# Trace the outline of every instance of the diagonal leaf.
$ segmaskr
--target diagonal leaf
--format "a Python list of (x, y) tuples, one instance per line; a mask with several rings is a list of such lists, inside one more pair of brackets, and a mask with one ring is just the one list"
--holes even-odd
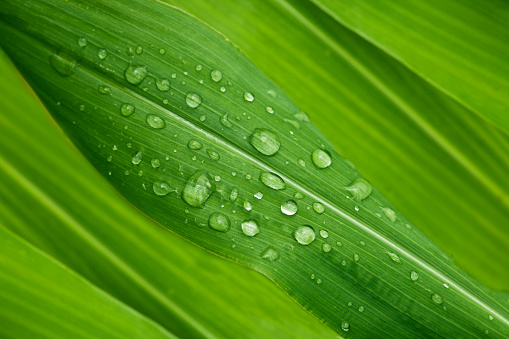
[[(252, 337), (305, 338), (334, 338), (333, 332), (312, 317), (263, 276), (253, 271), (219, 258), (154, 225), (142, 217), (121, 199), (95, 171), (65, 140), (36, 100), (30, 95), (18, 75), (2, 53), (0, 68), (2, 75), (0, 83), (0, 118), (2, 129), (0, 136), (0, 221), (12, 230), (61, 261), (105, 291), (184, 338), (217, 337), (236, 337), (240, 332), (249, 333)], [(4, 313), (0, 318), (2, 325), (9, 319)], [(87, 293), (77, 293), (88, 303)], [(52, 288), (63, 288), (57, 279)], [(25, 298), (13, 291), (11, 298)], [(6, 255), (16, 258), (11, 251), (4, 250)], [(4, 269), (5, 274), (13, 275), (10, 269)], [(58, 303), (61, 297), (55, 294)]]
[[(3, 9), (2, 28), (10, 40), (3, 44), (59, 122), (89, 159), (129, 201), (156, 220), (206, 248), (261, 271), (272, 278), (308, 309), (335, 329), (357, 337), (390, 336), (477, 336), (487, 332), (502, 337), (508, 332), (507, 305), (500, 297), (472, 281), (453, 266), (450, 260), (417, 231), (353, 170), (307, 121), (307, 117), (301, 112), (224, 38), (183, 13), (158, 3), (133, 1), (129, 6), (114, 2), (74, 3), (40, 3), (36, 6), (18, 8), (15, 2)], [(173, 72), (170, 91), (165, 79)], [(253, 231), (253, 219), (258, 225), (259, 234)], [(296, 204), (299, 212), (292, 215)]]

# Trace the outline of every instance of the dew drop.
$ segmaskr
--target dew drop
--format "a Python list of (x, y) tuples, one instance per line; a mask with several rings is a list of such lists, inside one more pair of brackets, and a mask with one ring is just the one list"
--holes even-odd
[(230, 229), (230, 222), (228, 217), (223, 214), (219, 213), (215, 213), (211, 214), (208, 221), (209, 227), (217, 231), (222, 232), (228, 232)]
[(294, 199), (300, 200), (304, 198), (304, 195), (303, 194), (299, 192), (295, 192), (294, 197)]
[(417, 281), (419, 278), (419, 274), (417, 272), (413, 271), (411, 271), (410, 275), (410, 279), (413, 281)]
[(489, 315), (489, 319), (491, 322), (494, 318), (492, 315)]
[(350, 324), (348, 322), (344, 321), (341, 323), (341, 327), (343, 331), (349, 331), (350, 327)]
[(269, 246), (260, 254), (260, 258), (264, 260), (266, 260), (272, 262), (276, 261), (279, 257), (279, 253), (271, 246)]
[(141, 55), (143, 52), (143, 47), (141, 45), (137, 45), (135, 50), (136, 52), (136, 54)]
[(166, 53), (166, 50), (163, 48), (160, 48), (159, 52), (162, 56), (163, 55)]
[(173, 190), (171, 188), (166, 182), (162, 181), (155, 181), (153, 185), (153, 190), (156, 195), (160, 196), (164, 196), (168, 194)]
[(395, 222), (397, 218), (395, 211), (389, 208), (382, 208), (382, 211), (385, 215), (391, 222)]
[(400, 258), (396, 253), (390, 252), (387, 251), (386, 253), (392, 261), (396, 262), (397, 263), (401, 263), (401, 259)]
[(372, 187), (370, 183), (364, 179), (362, 178), (357, 178), (348, 186), (344, 188), (344, 189), (352, 194), (354, 199), (358, 201), (366, 199), (371, 193), (372, 191)]
[(130, 83), (134, 85), (139, 85), (145, 79), (148, 74), (148, 72), (146, 66), (138, 66), (131, 63), (125, 71), (124, 75), (126, 80)]
[(239, 192), (238, 188), (237, 187), (233, 187), (231, 191), (230, 196), (229, 198), (232, 203), (236, 202), (238, 198)]
[(81, 35), (78, 39), (78, 45), (81, 47), (86, 47), (88, 45), (88, 41), (87, 38), (86, 38), (82, 36)]
[(298, 206), (296, 202), (293, 200), (285, 200), (281, 205), (281, 212), (286, 215), (294, 215), (296, 214), (298, 210)]
[(274, 98), (277, 98), (277, 93), (273, 90), (271, 89), (267, 91), (268, 94)]
[(322, 246), (322, 250), (326, 253), (330, 252), (332, 248), (331, 245), (330, 245), (326, 243), (325, 242)]
[(166, 125), (164, 120), (157, 116), (152, 114), (148, 114), (146, 118), (146, 120), (149, 126), (155, 129), (161, 129), (165, 128)]
[(437, 304), (441, 304), (443, 303), (443, 299), (440, 295), (436, 294), (433, 294), (431, 297), (433, 301)]
[(120, 110), (122, 115), (125, 116), (129, 116), (133, 114), (135, 110), (135, 108), (132, 104), (124, 103), (123, 105), (122, 103)]
[(274, 112), (274, 109), (272, 107), (268, 106), (266, 106), (266, 111), (271, 114), (275, 113)]
[(262, 172), (260, 175), (260, 181), (265, 185), (275, 190), (282, 190), (286, 188), (286, 185), (282, 178), (275, 174), (270, 172)]
[(326, 168), (330, 166), (332, 161), (330, 153), (326, 151), (319, 149), (317, 149), (313, 151), (312, 156), (312, 160), (316, 167), (322, 169)]
[(197, 93), (193, 92), (189, 92), (186, 96), (186, 102), (189, 107), (193, 108), (197, 108), (202, 103), (202, 99), (200, 95)]
[(295, 121), (290, 119), (284, 118), (283, 120), (287, 123), (289, 124), (296, 129), (300, 129), (301, 127), (299, 123)]
[(298, 159), (298, 164), (303, 167), (306, 167), (306, 162), (302, 159)]
[(204, 68), (203, 67), (201, 64), (197, 64), (199, 65), (196, 65), (195, 69), (198, 71), (200, 71)]
[(252, 219), (247, 219), (242, 222), (241, 226), (243, 233), (247, 236), (253, 237), (259, 233), (259, 227), (256, 221)]
[(198, 141), (193, 139), (189, 141), (187, 147), (190, 149), (195, 150), (199, 150), (203, 148), (203, 145)]
[(320, 230), (320, 232), (319, 232), (321, 237), (325, 239), (328, 238), (329, 234), (328, 235), (328, 231), (324, 230)]
[(215, 151), (211, 150), (207, 150), (207, 152), (209, 156), (212, 160), (218, 161), (220, 158), (220, 154)]
[(362, 313), (363, 311), (364, 313), (365, 307), (364, 306), (359, 306), (358, 311)]
[(259, 200), (263, 198), (263, 193), (261, 192), (256, 192), (254, 195), (255, 198), (259, 199)]
[(109, 87), (105, 86), (101, 86), (103, 85), (99, 86), (98, 87), (98, 92), (101, 94), (107, 95), (111, 95), (111, 89)]
[(337, 241), (336, 244), (338, 247), (342, 247), (343, 245), (341, 242)]
[(218, 70), (212, 70), (210, 74), (211, 78), (214, 82), (218, 82), (221, 81), (222, 77), (223, 77), (222, 73)]
[(223, 93), (227, 92), (226, 91), (226, 87), (222, 86), (221, 88), (220, 86), (220, 91)]
[(252, 93), (248, 92), (244, 92), (243, 96), (245, 100), (249, 102), (253, 102), (254, 100), (254, 95)]
[(314, 241), (315, 239), (315, 232), (313, 228), (309, 226), (304, 225), (297, 228), (293, 233), (294, 238), (302, 245), (308, 245)]
[(444, 283), (443, 286), (448, 289), (450, 287), (449, 283)]
[(157, 89), (161, 91), (167, 91), (170, 89), (171, 85), (169, 80), (167, 79), (157, 79), (156, 84)]
[(244, 207), (246, 211), (251, 211), (252, 209), (252, 205), (249, 201), (245, 201), (244, 203)]
[(153, 168), (159, 168), (160, 166), (160, 160), (156, 158), (151, 160), (151, 164)]
[(135, 153), (134, 153), (132, 157), (132, 163), (135, 165), (137, 165), (141, 163), (142, 159), (142, 153), (143, 152), (139, 151)]
[(191, 206), (199, 208), (203, 208), (207, 200), (215, 189), (215, 184), (210, 179), (208, 175), (202, 170), (198, 170), (192, 175), (186, 183), (182, 193), (183, 200)]
[(50, 63), (53, 69), (62, 76), (67, 77), (71, 76), (74, 72), (77, 65), (76, 59), (72, 57), (70, 53), (66, 50), (62, 50), (50, 56)]
[(228, 117), (228, 113), (226, 113), (221, 117), (220, 121), (222, 125), (228, 128), (230, 128), (234, 125), (229, 121)]
[(100, 59), (103, 60), (107, 57), (108, 53), (106, 49), (102, 48), (101, 50), (100, 48), (97, 54)]
[(320, 214), (324, 213), (325, 209), (324, 205), (323, 204), (319, 202), (315, 202), (314, 204), (313, 202), (313, 208), (316, 213)]
[(266, 129), (262, 129), (256, 128), (252, 134), (250, 135), (249, 140), (250, 144), (259, 152), (264, 155), (271, 156), (275, 154), (279, 151), (280, 145), (280, 141), (277, 135), (271, 131)]
[(360, 260), (360, 256), (356, 253), (354, 253), (353, 258), (354, 262), (358, 262)]
[(302, 122), (310, 122), (309, 116), (305, 113), (306, 112), (301, 111), (295, 114), (294, 113), (294, 117), (298, 120)]

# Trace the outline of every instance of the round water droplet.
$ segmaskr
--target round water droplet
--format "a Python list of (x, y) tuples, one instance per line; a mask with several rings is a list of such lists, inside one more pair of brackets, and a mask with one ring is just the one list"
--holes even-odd
[(317, 285), (318, 284), (322, 284), (322, 280), (320, 278), (316, 280)]
[(489, 319), (491, 322), (494, 318), (492, 315), (489, 315)]
[(228, 113), (226, 113), (221, 117), (220, 121), (222, 125), (228, 128), (230, 128), (234, 125), (229, 121), (228, 117)]
[(280, 147), (280, 143), (279, 139), (276, 134), (269, 130), (256, 128), (252, 134), (250, 135), (249, 140), (250, 144), (259, 152), (270, 157), (278, 152)]
[(401, 263), (401, 259), (399, 257), (396, 253), (390, 252), (387, 251), (386, 253), (392, 261), (396, 262), (397, 263)]
[(141, 55), (143, 52), (143, 47), (139, 45), (137, 45), (135, 50), (136, 54)]
[(391, 222), (395, 222), (397, 218), (395, 211), (389, 208), (382, 208), (382, 211), (385, 215)]
[(329, 244), (325, 243), (322, 246), (322, 250), (327, 253), (331, 251), (332, 247)]
[(252, 205), (249, 201), (245, 201), (244, 203), (244, 207), (246, 211), (251, 211), (252, 209)]
[(159, 168), (160, 166), (160, 160), (156, 158), (151, 160), (151, 164), (153, 168)]
[(358, 262), (360, 260), (360, 256), (356, 253), (354, 253), (353, 258), (354, 262)]
[(243, 221), (241, 225), (242, 230), (245, 235), (248, 236), (252, 237), (258, 234), (259, 233), (259, 229), (258, 225), (256, 221), (252, 219), (248, 219), (244, 221)]
[(249, 102), (253, 102), (254, 100), (254, 95), (252, 93), (248, 92), (244, 92), (244, 95), (243, 96), (245, 100)]
[(220, 158), (220, 157), (219, 153), (216, 152), (212, 150), (207, 150), (207, 152), (209, 156), (212, 160), (218, 161)]
[(268, 106), (266, 106), (266, 111), (271, 114), (275, 113), (274, 112), (274, 109), (272, 107)]
[(123, 105), (122, 103), (120, 110), (122, 115), (125, 116), (129, 116), (133, 114), (135, 110), (135, 108), (132, 104), (124, 103)]
[(272, 262), (276, 261), (279, 257), (279, 253), (271, 246), (269, 246), (260, 254), (260, 258), (264, 260), (266, 260)]
[(293, 235), (297, 242), (303, 245), (307, 245), (311, 243), (315, 240), (315, 232), (313, 228), (309, 226), (304, 225), (299, 227), (294, 231)]
[(208, 199), (215, 189), (215, 184), (204, 171), (198, 170), (192, 175), (186, 183), (182, 193), (183, 200), (191, 206), (199, 208), (203, 208), (207, 199)]
[(364, 306), (359, 306), (358, 311), (362, 313), (363, 311), (364, 313), (365, 307)]
[(200, 71), (204, 68), (203, 67), (201, 64), (197, 64), (199, 65), (196, 65), (195, 69), (198, 71)]
[(332, 161), (330, 153), (326, 151), (319, 149), (317, 149), (313, 151), (312, 156), (312, 160), (316, 167), (322, 169), (326, 168), (330, 166)]
[(195, 140), (190, 140), (188, 143), (187, 147), (190, 149), (195, 150), (199, 150), (203, 148), (203, 146), (199, 141)]
[(56, 71), (61, 75), (65, 77), (71, 76), (74, 72), (77, 65), (77, 60), (73, 57), (69, 51), (65, 50), (61, 50), (56, 53), (50, 56), (50, 63), (52, 67)]
[(261, 192), (256, 192), (254, 195), (254, 197), (258, 199), (262, 199), (263, 197), (263, 193)]
[(281, 205), (281, 210), (283, 214), (288, 215), (294, 215), (296, 214), (298, 210), (298, 206), (296, 202), (293, 200), (285, 200)]
[(298, 159), (298, 164), (303, 167), (306, 167), (306, 162), (302, 159)]
[(164, 120), (157, 116), (152, 114), (148, 114), (146, 118), (146, 120), (149, 126), (155, 129), (161, 129), (165, 128), (166, 125)]
[(212, 70), (210, 74), (211, 78), (214, 82), (218, 82), (221, 81), (222, 77), (223, 77), (222, 73), (218, 70)]
[(341, 327), (343, 331), (349, 331), (350, 327), (350, 324), (348, 322), (344, 321), (341, 323)]
[(163, 91), (167, 91), (170, 89), (171, 85), (169, 80), (167, 79), (158, 79), (156, 82), (156, 86), (158, 90)]
[(294, 113), (294, 117), (298, 120), (302, 122), (310, 122), (309, 116), (305, 113), (306, 112), (301, 111), (295, 114)]
[(197, 93), (193, 92), (189, 92), (186, 96), (186, 102), (189, 107), (193, 108), (197, 108), (202, 103), (202, 99), (200, 95)]
[(99, 93), (107, 95), (111, 95), (111, 89), (109, 87), (105, 86), (98, 86), (98, 91)]
[(237, 201), (239, 192), (237, 187), (233, 187), (229, 198), (231, 202), (233, 202)]
[(410, 279), (413, 281), (417, 281), (419, 278), (419, 274), (417, 272), (413, 271), (411, 271), (410, 275)]
[(139, 66), (132, 64), (130, 64), (124, 73), (125, 79), (130, 83), (134, 85), (139, 85), (145, 79), (148, 74), (148, 72), (146, 66)]
[(328, 235), (328, 231), (324, 230), (320, 230), (320, 232), (319, 232), (321, 237), (325, 239), (328, 238), (329, 234)]
[(433, 294), (431, 297), (433, 301), (437, 304), (441, 304), (443, 303), (443, 299), (440, 295), (436, 294)]
[(102, 48), (101, 50), (100, 48), (97, 54), (99, 58), (103, 60), (104, 59), (107, 57), (108, 53), (106, 49)]
[(208, 223), (210, 228), (220, 232), (228, 232), (230, 229), (230, 222), (228, 217), (223, 214), (219, 213), (214, 213), (210, 215)]
[(316, 213), (320, 214), (324, 213), (325, 209), (324, 205), (323, 204), (319, 202), (315, 202), (314, 204), (313, 202), (313, 208)]
[(284, 183), (283, 179), (276, 174), (268, 172), (262, 172), (260, 175), (260, 181), (265, 185), (275, 190), (282, 190), (286, 188), (285, 181)]
[(162, 181), (155, 181), (153, 185), (153, 190), (156, 195), (160, 196), (164, 196), (168, 194), (173, 190), (171, 188), (166, 182)]
[(132, 163), (136, 165), (140, 164), (142, 160), (142, 153), (143, 152), (139, 151), (135, 153), (134, 153), (132, 157)]
[(82, 36), (81, 35), (78, 39), (78, 45), (81, 47), (86, 47), (88, 44), (88, 39)]
[(166, 53), (166, 50), (163, 48), (160, 48), (159, 52), (162, 56), (163, 55)]
[(372, 192), (372, 188), (371, 184), (364, 179), (362, 178), (357, 178), (348, 186), (344, 188), (347, 191), (351, 193), (354, 199), (358, 201), (366, 199), (371, 193)]

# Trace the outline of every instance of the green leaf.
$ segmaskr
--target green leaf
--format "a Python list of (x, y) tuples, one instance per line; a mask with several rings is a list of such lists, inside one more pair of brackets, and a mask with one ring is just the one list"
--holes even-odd
[(184, 1), (172, 0), (171, 3), (191, 12), (228, 36), (267, 74), (280, 85), (297, 104), (308, 112), (314, 123), (339, 151), (355, 163), (360, 173), (364, 174), (404, 215), (446, 252), (452, 255), (456, 263), (477, 279), (493, 288), (507, 289), (509, 278), (509, 257), (506, 250), (509, 246), (509, 236), (505, 226), (509, 222), (508, 203), (509, 183), (507, 173), (509, 156), (508, 137), (409, 70), (391, 57), (338, 23), (327, 14), (311, 3), (296, 1), (265, 2), (252, 6), (251, 1), (207, 0)]
[[(479, 336), (486, 332), (502, 338), (508, 334), (507, 303), (500, 296), (475, 283), (457, 269), (447, 257), (416, 230), (375, 190), (370, 190), (366, 183), (317, 131), (277, 87), (273, 84), (224, 38), (184, 13), (156, 2), (133, 2), (128, 6), (115, 2), (73, 3), (40, 3), (35, 7), (21, 7), (14, 2), (2, 9), (2, 28), (9, 40), (3, 44), (52, 113), (87, 157), (129, 201), (155, 220), (187, 238), (221, 255), (257, 269), (269, 276), (305, 307), (337, 331), (355, 337)], [(255, 219), (260, 232), (253, 237), (244, 235), (241, 223)], [(281, 206), (290, 200), (299, 207), (296, 214)], [(122, 112), (128, 108), (122, 104), (135, 106), (134, 113), (127, 117)], [(170, 91), (164, 83), (173, 72)], [(86, 47), (80, 46), (81, 36), (89, 39)], [(218, 82), (217, 69), (223, 75)], [(160, 165), (152, 166), (156, 158)]]
[[(334, 338), (333, 332), (312, 317), (267, 279), (258, 273), (215, 256), (154, 225), (126, 204), (85, 160), (70, 145), (41, 106), (28, 91), (5, 56), (1, 54), (0, 71), (2, 75), (0, 83), (0, 120), (3, 127), (0, 136), (0, 223), (59, 260), (110, 295), (135, 309), (183, 338), (218, 337), (236, 337), (240, 332), (249, 333), (254, 337), (313, 338)], [(62, 279), (54, 279), (46, 288), (82, 290), (81, 285), (61, 284)], [(89, 296), (85, 292), (76, 294), (81, 300), (68, 304), (77, 309), (90, 300)], [(51, 302), (59, 304), (62, 296), (54, 293), (54, 299), (40, 292), (49, 304), (42, 309), (50, 310)], [(9, 267), (2, 271), (6, 275), (23, 274), (27, 277), (34, 273), (13, 271)], [(50, 278), (53, 273), (39, 266), (37, 272)], [(22, 293), (12, 292), (11, 298), (28, 298)], [(0, 317), (0, 323), (10, 322), (7, 312)], [(12, 259), (17, 257), (3, 246), (4, 254)], [(119, 335), (130, 328), (127, 320), (124, 328), (117, 331)], [(94, 311), (84, 308), (85, 313), (98, 314), (100, 310)], [(31, 319), (27, 314), (19, 313), (20, 319)], [(24, 284), (28, 281), (40, 281), (32, 279), (24, 279)], [(49, 330), (55, 325), (46, 323)], [(19, 331), (30, 329), (24, 325)], [(47, 319), (39, 318), (41, 325)]]

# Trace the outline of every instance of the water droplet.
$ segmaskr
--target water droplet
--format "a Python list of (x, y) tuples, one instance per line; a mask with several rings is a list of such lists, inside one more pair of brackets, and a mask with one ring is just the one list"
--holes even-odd
[(256, 128), (252, 134), (250, 135), (249, 140), (250, 144), (259, 152), (267, 156), (271, 156), (277, 153), (280, 147), (280, 142), (278, 136), (270, 130)]
[(146, 118), (146, 120), (149, 126), (155, 129), (161, 129), (165, 128), (166, 125), (164, 120), (157, 116), (152, 114), (148, 114)]
[(301, 193), (299, 192), (295, 192), (294, 197), (294, 199), (300, 200), (306, 197)]
[(201, 64), (197, 64), (199, 65), (196, 65), (195, 69), (198, 71), (200, 71), (204, 68), (203, 67)]
[(302, 122), (310, 122), (309, 116), (305, 113), (306, 112), (301, 111), (295, 114), (294, 113), (294, 117), (298, 120)]
[(132, 157), (132, 163), (135, 165), (137, 165), (141, 163), (142, 159), (142, 153), (143, 152), (139, 151), (135, 153), (134, 153)]
[(185, 202), (194, 207), (203, 208), (206, 201), (210, 196), (215, 189), (215, 184), (210, 179), (208, 175), (202, 170), (198, 170), (192, 175), (186, 183), (182, 193), (182, 197)]
[(347, 262), (346, 264), (346, 260), (342, 260), (341, 264), (342, 266), (346, 266)]
[(492, 315), (489, 315), (489, 319), (491, 322), (494, 318)]
[(386, 253), (389, 257), (392, 260), (397, 263), (401, 263), (401, 259), (400, 258), (396, 253), (386, 251)]
[(237, 187), (233, 187), (231, 191), (229, 199), (233, 204), (236, 200), (237, 202), (239, 191)]
[(228, 128), (230, 128), (234, 125), (229, 121), (228, 117), (228, 113), (226, 113), (221, 117), (220, 121), (222, 125)]
[(253, 102), (254, 100), (254, 95), (252, 93), (248, 92), (244, 92), (244, 95), (243, 96), (245, 100), (249, 102)]
[(132, 104), (124, 103), (123, 105), (122, 103), (120, 110), (122, 115), (125, 116), (129, 116), (133, 114), (135, 110), (135, 108)]
[(413, 281), (417, 281), (419, 278), (419, 274), (417, 272), (413, 271), (411, 271), (410, 275), (410, 279)]
[(298, 164), (303, 167), (306, 167), (306, 162), (302, 159), (298, 159)]
[(354, 253), (353, 258), (354, 262), (358, 262), (360, 260), (360, 256), (356, 253)]
[(211, 78), (214, 82), (218, 82), (221, 81), (222, 77), (223, 77), (222, 73), (218, 70), (212, 70), (210, 74)]
[(433, 294), (431, 297), (433, 301), (437, 304), (441, 304), (443, 303), (443, 299), (440, 295), (436, 294)]
[(135, 50), (136, 52), (136, 54), (141, 55), (143, 52), (143, 47), (139, 45), (137, 45)]
[(166, 53), (166, 50), (163, 48), (160, 48), (159, 52), (162, 56), (163, 55)]
[(244, 207), (246, 211), (251, 211), (252, 209), (252, 205), (249, 201), (245, 201), (244, 203)]
[(331, 251), (332, 247), (329, 244), (325, 243), (322, 246), (322, 250), (327, 253)]
[(262, 199), (263, 197), (263, 193), (261, 192), (256, 192), (254, 195), (254, 197), (258, 199)]
[(319, 202), (315, 202), (314, 204), (313, 202), (313, 208), (316, 213), (320, 214), (324, 213), (325, 209), (324, 205), (323, 204)]
[(281, 205), (281, 210), (283, 214), (288, 215), (294, 215), (296, 214), (298, 210), (298, 206), (296, 202), (293, 200), (285, 200)]
[(266, 111), (271, 114), (275, 113), (274, 112), (274, 109), (272, 107), (268, 106), (266, 106)]
[(206, 115), (202, 115), (201, 117), (200, 115), (200, 121), (202, 122), (206, 120)]
[(395, 211), (389, 208), (382, 208), (382, 211), (385, 215), (391, 222), (395, 222), (397, 218)]
[(50, 63), (53, 68), (61, 75), (65, 77), (71, 76), (74, 72), (77, 65), (76, 59), (71, 55), (69, 51), (65, 50), (61, 50), (56, 53), (50, 56)]
[(322, 280), (320, 278), (316, 280), (317, 285), (318, 284), (322, 284)]
[(190, 92), (186, 95), (186, 102), (189, 107), (193, 108), (197, 108), (202, 103), (202, 99), (200, 95), (198, 93)]
[(372, 188), (371, 184), (364, 179), (362, 178), (357, 178), (348, 186), (344, 188), (344, 189), (352, 194), (354, 199), (358, 201), (366, 199), (371, 193), (372, 192)]
[(343, 245), (341, 242), (337, 241), (336, 244), (338, 247), (342, 247)]
[(249, 180), (253, 177), (248, 173), (245, 175), (245, 177), (248, 181)]
[(111, 156), (111, 155), (107, 157), (107, 160), (108, 162), (112, 162), (113, 156)]
[(282, 190), (286, 188), (285, 182), (284, 182), (282, 178), (277, 175), (273, 173), (267, 172), (262, 172), (260, 175), (260, 181), (265, 185), (275, 190)]
[(277, 98), (277, 93), (273, 90), (271, 89), (267, 91), (268, 94), (274, 98)]
[(195, 140), (190, 140), (188, 143), (187, 147), (190, 149), (195, 150), (199, 150), (203, 148), (203, 146), (199, 141)]
[(130, 63), (124, 74), (126, 80), (130, 83), (134, 85), (139, 85), (145, 79), (148, 74), (148, 72), (146, 66), (138, 66), (131, 63)]
[(107, 95), (111, 95), (111, 89), (109, 87), (105, 86), (98, 86), (98, 91), (99, 93)]
[(156, 195), (160, 196), (164, 196), (168, 194), (173, 190), (171, 188), (166, 182), (162, 181), (155, 181), (153, 185), (153, 190)]
[(100, 48), (97, 54), (99, 58), (103, 60), (104, 59), (106, 58), (108, 53), (106, 49), (104, 48), (101, 49)]
[(260, 258), (264, 260), (266, 260), (272, 262), (276, 261), (279, 257), (279, 253), (271, 246), (269, 246), (260, 254)]
[(153, 168), (159, 168), (160, 166), (160, 160), (156, 158), (151, 160), (151, 164)]
[(313, 280), (315, 279), (315, 274), (311, 274), (310, 278)]
[(363, 311), (364, 313), (365, 307), (364, 306), (359, 306), (358, 311), (362, 313)]
[(247, 219), (242, 222), (241, 226), (243, 233), (247, 236), (253, 237), (259, 233), (259, 229), (258, 225), (256, 221), (252, 219)]
[(350, 324), (348, 322), (344, 321), (341, 323), (341, 327), (343, 331), (349, 331), (350, 327)]
[(220, 158), (220, 157), (219, 153), (216, 152), (212, 150), (207, 150), (207, 152), (209, 156), (212, 160), (218, 161)]
[(167, 79), (157, 79), (156, 83), (156, 87), (161, 91), (167, 91), (170, 89), (171, 85), (169, 80)]
[(223, 214), (219, 213), (215, 213), (211, 214), (208, 221), (209, 227), (217, 231), (222, 232), (228, 232), (230, 229), (230, 222), (228, 217)]
[(303, 245), (307, 245), (311, 243), (315, 240), (315, 232), (313, 228), (309, 226), (304, 225), (297, 228), (293, 233), (294, 238), (298, 241), (297, 242)]
[(78, 45), (81, 47), (86, 47), (88, 43), (88, 42), (87, 38), (86, 38), (82, 36), (78, 38)]
[(444, 283), (443, 286), (448, 289), (450, 287), (449, 283)]
[(317, 149), (313, 151), (312, 156), (312, 160), (316, 167), (317, 167), (321, 169), (329, 167), (331, 164), (331, 156), (329, 152), (319, 149)]

